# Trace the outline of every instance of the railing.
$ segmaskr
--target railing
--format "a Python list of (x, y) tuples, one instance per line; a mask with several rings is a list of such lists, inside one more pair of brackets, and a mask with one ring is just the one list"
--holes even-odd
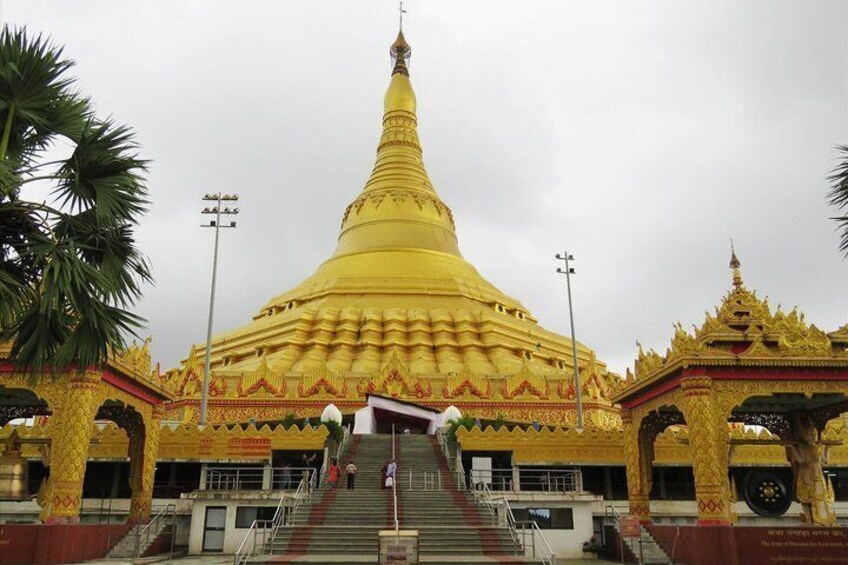
[(449, 470), (453, 473), (456, 480), (457, 489), (466, 490), (468, 488), (464, 466), (460, 457), (457, 452), (455, 442), (454, 445), (454, 451), (451, 450), (451, 440), (446, 430), (443, 428), (436, 432), (436, 437), (447, 462)]
[(609, 524), (610, 520), (614, 525), (620, 523), (621, 517), (621, 513), (615, 505), (609, 504), (605, 506), (605, 518)]
[[(397, 487), (397, 472), (395, 468), (392, 478), (393, 509), (395, 532), (399, 532), (399, 524), (397, 506), (398, 508)], [(392, 428), (392, 456), (394, 462), (396, 459), (396, 440), (395, 427), (393, 423)]]
[(493, 525), (500, 525), (501, 520), (508, 529), (514, 543), (522, 554), (538, 559), (545, 565), (555, 565), (555, 555), (551, 548), (549, 543), (536, 522), (532, 520), (517, 522), (507, 498), (503, 495), (495, 496), (484, 481), (479, 488), (474, 490), (474, 497), (477, 502), (488, 509), (493, 519)]
[(448, 477), (440, 470), (430, 471), (421, 470), (415, 471), (409, 468), (406, 480), (407, 490), (422, 490), (429, 491), (453, 489), (447, 479), (452, 475), (456, 482), (456, 487), (460, 490), (465, 490), (465, 482), (463, 473), (459, 471), (455, 472), (448, 472)]
[[(308, 499), (310, 492), (310, 483), (301, 478), (296, 491), (291, 495), (285, 492), (281, 497), (272, 520), (254, 520), (234, 556), (234, 565), (243, 565), (253, 557), (270, 554), (269, 544), (274, 538), (281, 527), (294, 525), (294, 518), (299, 508), (304, 501)], [(314, 483), (317, 473), (312, 472), (310, 480)]]
[[(316, 469), (309, 467), (274, 467), (270, 469), (270, 477), (266, 477), (266, 469), (261, 467), (216, 467), (207, 469), (205, 480), (202, 486), (205, 490), (216, 491), (245, 490), (266, 490), (266, 486), (271, 490), (296, 490), (302, 477), (306, 476), (308, 483), (312, 482)], [(266, 485), (266, 478), (271, 481)]]
[(204, 490), (241, 490), (245, 489), (256, 490), (262, 489), (264, 476), (264, 469), (261, 467), (219, 467), (215, 468), (207, 468), (205, 482), (203, 486)]
[[(153, 516), (149, 522), (142, 527), (140, 523), (136, 526), (135, 541), (133, 553), (133, 558), (138, 559), (143, 552), (149, 547), (151, 542), (160, 532), (160, 525), (163, 524), (167, 525), (167, 521), (170, 519), (171, 526), (174, 527), (176, 510), (176, 504), (169, 504), (160, 508), (158, 512)], [(172, 536), (176, 533), (172, 531)], [(171, 544), (173, 547), (173, 538)]]
[(450, 437), (444, 429), (439, 429), (435, 435), (447, 462), (450, 470), (454, 471), (456, 466), (456, 460), (455, 453), (451, 453), (450, 444)]
[[(624, 557), (624, 553), (623, 549), (624, 543), (620, 525), (622, 515), (616, 506), (607, 504), (605, 507), (604, 522), (612, 524), (618, 534), (617, 536), (619, 541), (619, 553), (623, 563)], [(602, 528), (602, 541), (604, 545), (606, 544), (605, 533)]]
[[(289, 526), (293, 526), (296, 513), (305, 500), (308, 500), (314, 490), (305, 480), (301, 480), (293, 496), (288, 498), (284, 496), (281, 500), (281, 508), (283, 512), (279, 517), (275, 511), (275, 517), (276, 530), (282, 525)], [(314, 485), (316, 474), (313, 472), (311, 480)], [(287, 499), (290, 502), (286, 503)]]
[(468, 490), (468, 485), (466, 479), (466, 473), (461, 458), (457, 457), (454, 468), (454, 472), (457, 479), (457, 487), (461, 490)]
[(472, 488), (478, 488), (482, 484), (486, 484), (490, 490), (506, 492), (524, 492), (577, 493), (583, 491), (582, 474), (580, 470), (567, 468), (553, 469), (520, 468), (514, 469), (473, 469), (470, 474)]
[(347, 448), (352, 437), (350, 426), (343, 428), (344, 431), (343, 438), (336, 451), (336, 459), (341, 459), (346, 452)]
[[(523, 521), (516, 522), (516, 527), (521, 537), (525, 555), (538, 559), (545, 565), (554, 565), (556, 557), (542, 531), (534, 520)], [(528, 545), (531, 547), (528, 551)]]

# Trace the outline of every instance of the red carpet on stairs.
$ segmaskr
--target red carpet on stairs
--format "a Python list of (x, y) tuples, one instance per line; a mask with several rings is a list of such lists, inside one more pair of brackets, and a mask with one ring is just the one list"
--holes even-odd
[(517, 563), (522, 561), (506, 553), (503, 549), (499, 535), (495, 530), (479, 527), (484, 524), (478, 507), (470, 503), (464, 493), (457, 488), (455, 477), (450, 470), (440, 445), (434, 436), (430, 436), (430, 443), (439, 465), (440, 470), (447, 478), (444, 482), (446, 489), (450, 489), (455, 504), (462, 509), (463, 514), (466, 525), (473, 526), (478, 526), (477, 530), (482, 548), (485, 555), (502, 563)]
[[(307, 553), (314, 526), (323, 524), (328, 510), (337, 496), (337, 490), (322, 491), (316, 492), (312, 496), (321, 496), (321, 501), (311, 507), (307, 525), (294, 527), (287, 547), (286, 554), (273, 557), (273, 563), (288, 563)], [(344, 457), (347, 461), (354, 457), (360, 440), (360, 436), (354, 436)]]

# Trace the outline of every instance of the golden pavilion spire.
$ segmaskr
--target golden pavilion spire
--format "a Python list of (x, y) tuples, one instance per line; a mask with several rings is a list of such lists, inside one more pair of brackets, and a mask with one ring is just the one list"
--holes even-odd
[(743, 286), (743, 283), (741, 273), (741, 263), (736, 255), (733, 241), (731, 238), (731, 249), (732, 253), (730, 262), (729, 266), (732, 270), (733, 276), (733, 285), (735, 288), (739, 288)]

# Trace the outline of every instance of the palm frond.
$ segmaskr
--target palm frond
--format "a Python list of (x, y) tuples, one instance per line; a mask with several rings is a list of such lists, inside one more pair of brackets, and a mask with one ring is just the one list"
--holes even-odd
[[(831, 188), (828, 194), (828, 200), (830, 204), (842, 210), (848, 206), (848, 145), (840, 145), (835, 148), (842, 154), (841, 161), (835, 166), (827, 180), (831, 183)], [(831, 218), (837, 222), (838, 228), (841, 234), (840, 251), (848, 257), (848, 216), (842, 216)]]
[[(29, 37), (24, 29), (6, 28), (0, 31), (0, 233), (0, 340), (10, 341), (12, 362), (34, 373), (74, 366), (81, 370), (105, 363), (111, 350), (125, 346), (125, 336), (134, 333), (144, 320), (126, 309), (140, 297), (142, 283), (151, 281), (150, 270), (134, 239), (133, 228), (148, 206), (144, 177), (146, 162), (137, 156), (137, 147), (130, 128), (93, 116), (90, 101), (78, 93), (68, 72), (74, 65), (59, 48), (42, 36)], [(23, 198), (28, 183), (41, 179), (52, 180), (58, 205), (31, 202)], [(60, 136), (76, 144), (71, 157), (49, 164), (43, 157), (44, 149)]]

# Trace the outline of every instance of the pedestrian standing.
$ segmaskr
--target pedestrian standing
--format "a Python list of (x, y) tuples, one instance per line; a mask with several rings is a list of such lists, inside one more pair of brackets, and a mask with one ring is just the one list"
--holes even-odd
[(329, 469), (327, 482), (330, 489), (336, 489), (339, 476), (341, 471), (339, 466), (337, 460), (333, 460)]
[(303, 454), (301, 459), (302, 471), (302, 479), (304, 484), (304, 488), (308, 490), (310, 485), (310, 466), (307, 454)]
[(381, 469), (380, 487), (381, 489), (385, 489), (386, 487), (386, 483), (387, 471), (389, 463), (385, 462)]
[(285, 490), (289, 490), (291, 487), (292, 478), (291, 471), (291, 467), (290, 462), (286, 461), (283, 466), (282, 471), (282, 488)]
[(353, 461), (351, 460), (346, 467), (347, 481), (347, 487), (350, 491), (355, 489), (355, 479), (357, 471), (357, 468)]
[(390, 488), (394, 487), (395, 475), (396, 475), (397, 465), (393, 458), (386, 469), (386, 477), (385, 484), (386, 488)]

